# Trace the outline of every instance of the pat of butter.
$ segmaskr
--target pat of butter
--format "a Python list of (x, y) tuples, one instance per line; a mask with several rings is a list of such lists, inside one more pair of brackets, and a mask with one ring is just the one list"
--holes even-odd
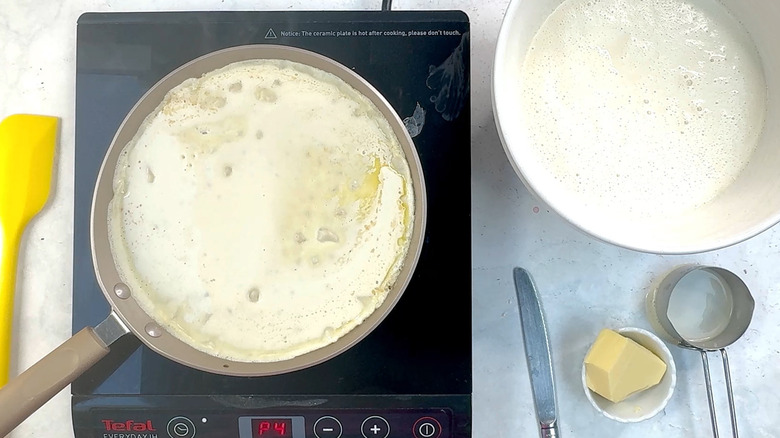
[(611, 330), (605, 329), (600, 332), (585, 359), (586, 375), (587, 386), (593, 391), (612, 402), (619, 402), (633, 394), (647, 389), (659, 383), (666, 372), (666, 363), (653, 353), (638, 343)]

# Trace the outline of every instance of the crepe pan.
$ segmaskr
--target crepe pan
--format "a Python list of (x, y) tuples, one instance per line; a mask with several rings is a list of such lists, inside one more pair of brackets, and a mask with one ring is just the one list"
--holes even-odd
[[(86, 327), (30, 368), (0, 389), (0, 436), (4, 436), (53, 396), (108, 354), (112, 343), (123, 336), (132, 333), (151, 349), (168, 358), (189, 367), (217, 374), (248, 377), (280, 374), (308, 367), (325, 361), (348, 349), (373, 331), (397, 303), (411, 278), (422, 248), (426, 214), (426, 197), (421, 165), (415, 147), (400, 118), (380, 93), (364, 79), (346, 67), (322, 55), (292, 47), (273, 45), (246, 45), (216, 51), (196, 59), (176, 69), (158, 82), (132, 108), (120, 126), (104, 158), (93, 195), (90, 232), (93, 263), (98, 282), (111, 307), (109, 316), (94, 328)], [(110, 247), (108, 235), (108, 221), (109, 203), (113, 197), (114, 170), (122, 149), (135, 135), (145, 118), (156, 109), (167, 92), (189, 78), (194, 78), (232, 63), (252, 59), (281, 59), (305, 64), (336, 75), (372, 101), (388, 121), (402, 148), (408, 162), (415, 198), (413, 227), (409, 250), (400, 273), (384, 302), (362, 323), (331, 344), (291, 359), (275, 362), (254, 363), (225, 360), (196, 349), (170, 334), (153, 320), (134, 300), (132, 290), (121, 281)]]

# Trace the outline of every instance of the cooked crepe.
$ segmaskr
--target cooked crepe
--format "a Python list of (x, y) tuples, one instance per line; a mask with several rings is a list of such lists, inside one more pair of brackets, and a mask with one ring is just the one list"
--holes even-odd
[(387, 120), (370, 100), (335, 75), (308, 66), (283, 60), (254, 60), (235, 63), (183, 83), (171, 90), (122, 151), (114, 175), (114, 198), (109, 207), (109, 236), (117, 268), (141, 307), (170, 333), (195, 348), (221, 358), (246, 362), (268, 362), (288, 359), (328, 345), (363, 322), (382, 303), (398, 277), (410, 245), (415, 199), (407, 160)]

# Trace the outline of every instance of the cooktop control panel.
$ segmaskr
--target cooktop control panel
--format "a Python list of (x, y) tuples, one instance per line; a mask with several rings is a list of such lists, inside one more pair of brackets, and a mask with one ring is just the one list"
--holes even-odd
[(249, 412), (173, 412), (150, 410), (136, 412), (125, 410), (112, 411), (108, 410), (92, 411), (93, 417), (97, 419), (92, 436), (104, 438), (189, 438), (205, 437), (214, 438), (380, 438), (397, 437), (432, 438), (450, 438), (452, 415), (448, 409), (401, 409), (380, 411), (364, 409), (336, 409), (326, 410), (297, 408), (289, 411), (264, 411), (260, 414)]

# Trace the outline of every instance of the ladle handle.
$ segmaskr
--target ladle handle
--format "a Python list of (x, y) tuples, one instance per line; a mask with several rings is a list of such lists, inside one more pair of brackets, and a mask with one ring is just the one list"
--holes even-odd
[(729, 405), (733, 438), (737, 438), (739, 437), (737, 425), (737, 421), (735, 405), (733, 394), (729, 362), (725, 348), (721, 348), (720, 351), (722, 358)]
[(709, 366), (707, 352), (704, 350), (700, 350), (703, 366), (706, 387), (712, 428), (714, 438), (719, 438), (715, 406)]
[(86, 327), (17, 377), (11, 380), (4, 386), (0, 390), (0, 437), (4, 437), (40, 407), (89, 368), (108, 354), (109, 349), (91, 327)]
[[(733, 438), (739, 438), (737, 422), (735, 403), (733, 395), (733, 391), (728, 357), (725, 348), (721, 348), (720, 351), (722, 359), (729, 406), (732, 434)], [(708, 358), (706, 350), (699, 350), (702, 358), (703, 367), (709, 405), (713, 434), (715, 438), (719, 437), (712, 387)]]

